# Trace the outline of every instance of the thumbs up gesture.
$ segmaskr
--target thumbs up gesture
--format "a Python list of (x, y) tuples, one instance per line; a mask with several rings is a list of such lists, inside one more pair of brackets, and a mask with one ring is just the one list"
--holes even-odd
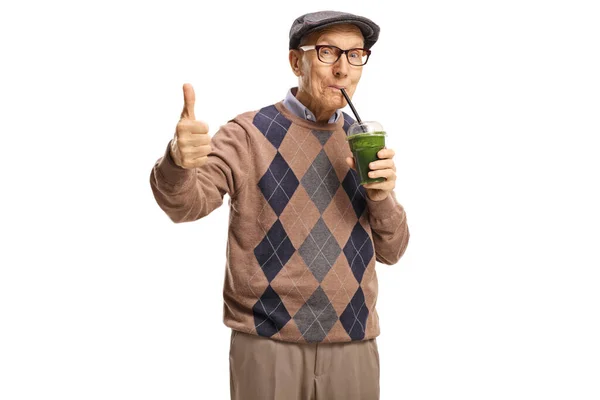
[(196, 120), (194, 112), (195, 98), (195, 94), (192, 85), (187, 83), (183, 85), (184, 101), (184, 105), (179, 122), (177, 124), (174, 138), (171, 143), (170, 153), (172, 158), (176, 165), (186, 169), (190, 169), (200, 167), (206, 163), (208, 154), (212, 151), (211, 144), (211, 139), (208, 133), (208, 126), (205, 122)]

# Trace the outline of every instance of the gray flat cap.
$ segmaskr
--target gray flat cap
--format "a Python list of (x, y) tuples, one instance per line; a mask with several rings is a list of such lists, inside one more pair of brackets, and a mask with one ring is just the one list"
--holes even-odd
[(298, 47), (302, 38), (306, 35), (317, 30), (330, 26), (340, 24), (352, 24), (357, 26), (362, 32), (365, 42), (364, 46), (368, 49), (375, 44), (378, 38), (380, 30), (379, 26), (369, 19), (364, 17), (348, 13), (333, 11), (321, 11), (303, 15), (294, 21), (290, 30), (289, 37), (289, 48), (294, 49)]

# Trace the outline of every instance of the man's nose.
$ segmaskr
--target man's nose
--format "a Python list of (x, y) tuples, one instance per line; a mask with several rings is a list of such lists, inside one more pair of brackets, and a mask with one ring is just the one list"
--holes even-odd
[(347, 59), (346, 54), (342, 54), (340, 58), (334, 63), (333, 68), (334, 75), (337, 77), (345, 77), (348, 75), (349, 69), (349, 63)]

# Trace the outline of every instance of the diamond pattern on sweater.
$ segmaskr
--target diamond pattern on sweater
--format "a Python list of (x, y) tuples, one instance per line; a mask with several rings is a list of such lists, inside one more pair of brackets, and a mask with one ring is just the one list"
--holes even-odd
[[(312, 273), (306, 267), (302, 258), (297, 251), (275, 278), (270, 282), (270, 286), (279, 294), (284, 304), (290, 315), (294, 315), (319, 286), (319, 283)], [(348, 273), (351, 277), (351, 282), (356, 283), (351, 271), (347, 266)], [(345, 261), (345, 257), (339, 257), (337, 258)], [(340, 313), (345, 310), (341, 309)]]
[(311, 166), (302, 178), (301, 182), (312, 200), (322, 214), (329, 204), (336, 191), (340, 184), (332, 165), (325, 151), (323, 149), (313, 161)]
[[(372, 275), (365, 273), (374, 253), (370, 235), (361, 224), (361, 219), (366, 225), (366, 191), (359, 183), (357, 173), (346, 166), (345, 158), (350, 154), (347, 142), (341, 132), (312, 130), (291, 123), (273, 105), (262, 109), (254, 116), (253, 123), (264, 136), (256, 138), (262, 147), (256, 154), (261, 156), (257, 187), (266, 201), (260, 200), (262, 209), (257, 216), (257, 228), (265, 234), (254, 250), (257, 265), (247, 280), (256, 331), (259, 335), (268, 337), (284, 335), (287, 339), (320, 342), (331, 336), (355, 340), (364, 339), (369, 310), (365, 300), (365, 293), (360, 285)], [(344, 132), (354, 121), (344, 113)]]
[(349, 168), (346, 159), (347, 157), (352, 155), (349, 145), (342, 134), (337, 134), (332, 136), (330, 140), (324, 145), (323, 149), (325, 150), (331, 161), (339, 182), (343, 181)]
[(357, 220), (349, 198), (348, 197), (343, 187), (340, 187), (336, 193), (328, 207), (322, 215), (322, 218), (335, 236), (339, 244), (343, 247), (349, 238)]
[[(271, 206), (263, 203), (262, 208), (257, 217), (257, 224), (260, 229), (258, 232), (263, 232), (265, 235), (277, 220), (278, 217)], [(284, 228), (286, 228), (286, 232), (289, 232), (286, 226), (284, 224)], [(345, 241), (342, 242), (345, 243)]]
[(362, 340), (365, 335), (366, 322), (369, 314), (368, 308), (367, 308), (363, 291), (361, 287), (359, 287), (348, 306), (339, 318), (344, 328), (352, 340)]
[(267, 234), (254, 250), (255, 257), (269, 282), (271, 282), (287, 262), (293, 254), (295, 250), (280, 221), (278, 219), (273, 225)]
[(294, 316), (293, 318), (300, 330), (303, 336), (307, 342), (320, 342), (326, 337), (328, 332), (338, 319), (338, 317), (327, 296), (321, 287), (318, 287), (312, 295)]
[(339, 256), (335, 263), (325, 278), (320, 284), (321, 288), (325, 291), (338, 315), (342, 314), (356, 291), (360, 285), (355, 278), (345, 256)]
[(268, 169), (258, 183), (258, 185), (268, 202), (278, 216), (282, 213), (299, 184), (298, 180), (289, 166), (279, 152), (275, 156)]
[(303, 177), (306, 172), (310, 167), (312, 162), (323, 148), (318, 139), (310, 130), (293, 125), (288, 131), (278, 150), (287, 162), (294, 173), (298, 178)]
[(290, 121), (281, 115), (273, 104), (258, 111), (253, 120), (253, 124), (260, 130), (274, 147), (278, 149), (288, 130), (291, 125), (291, 121)]
[(372, 258), (374, 253), (371, 239), (360, 223), (360, 221), (356, 223), (356, 224), (343, 250), (352, 271), (359, 284), (362, 280), (364, 273)]
[(298, 251), (302, 257), (305, 263), (318, 281), (322, 282), (325, 277), (334, 264), (342, 250), (335, 239), (321, 217), (315, 225), (307, 238)]
[(333, 133), (333, 131), (327, 131), (313, 130), (312, 132), (314, 136), (318, 139), (322, 146), (326, 145), (325, 144), (329, 139)]
[(291, 318), (282, 301), (278, 294), (269, 285), (263, 294), (253, 307), (253, 311), (254, 321), (257, 333), (261, 336), (270, 337), (279, 331), (282, 327), (286, 325)]
[(342, 183), (342, 186), (346, 192), (351, 202), (357, 217), (360, 218), (366, 208), (366, 189), (360, 184), (360, 180), (357, 173), (353, 169), (349, 169), (347, 174)]
[(296, 191), (283, 212), (281, 214), (279, 218), (295, 248), (298, 249), (304, 242), (310, 233), (312, 228), (320, 217), (319, 211), (309, 197), (302, 185), (299, 185)]

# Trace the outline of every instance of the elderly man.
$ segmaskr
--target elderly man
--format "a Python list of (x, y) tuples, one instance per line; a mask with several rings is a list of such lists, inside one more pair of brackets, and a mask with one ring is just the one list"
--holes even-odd
[(188, 84), (184, 85), (184, 108), (174, 136), (161, 159), (154, 165), (151, 175), (151, 187), (157, 203), (175, 223), (198, 220), (220, 206), (226, 193), (230, 195), (230, 212), (224, 293), (224, 324), (232, 329), (230, 353), (231, 398), (249, 400), (293, 399), (372, 400), (379, 398), (379, 356), (375, 337), (379, 335), (378, 316), (375, 307), (378, 289), (375, 263), (395, 264), (405, 251), (409, 238), (405, 212), (394, 195), (396, 176), (393, 149), (383, 148), (370, 166), (370, 177), (385, 177), (383, 182), (360, 185), (353, 158), (345, 138), (347, 129), (355, 121), (341, 110), (347, 103), (339, 89), (344, 88), (350, 96), (354, 93), (380, 28), (369, 19), (346, 13), (327, 11), (304, 15), (293, 22), (289, 39), (289, 60), (292, 71), (298, 78), (298, 87), (289, 90), (284, 100), (256, 111), (243, 113), (227, 123), (210, 139), (207, 125), (194, 117), (194, 89)]

